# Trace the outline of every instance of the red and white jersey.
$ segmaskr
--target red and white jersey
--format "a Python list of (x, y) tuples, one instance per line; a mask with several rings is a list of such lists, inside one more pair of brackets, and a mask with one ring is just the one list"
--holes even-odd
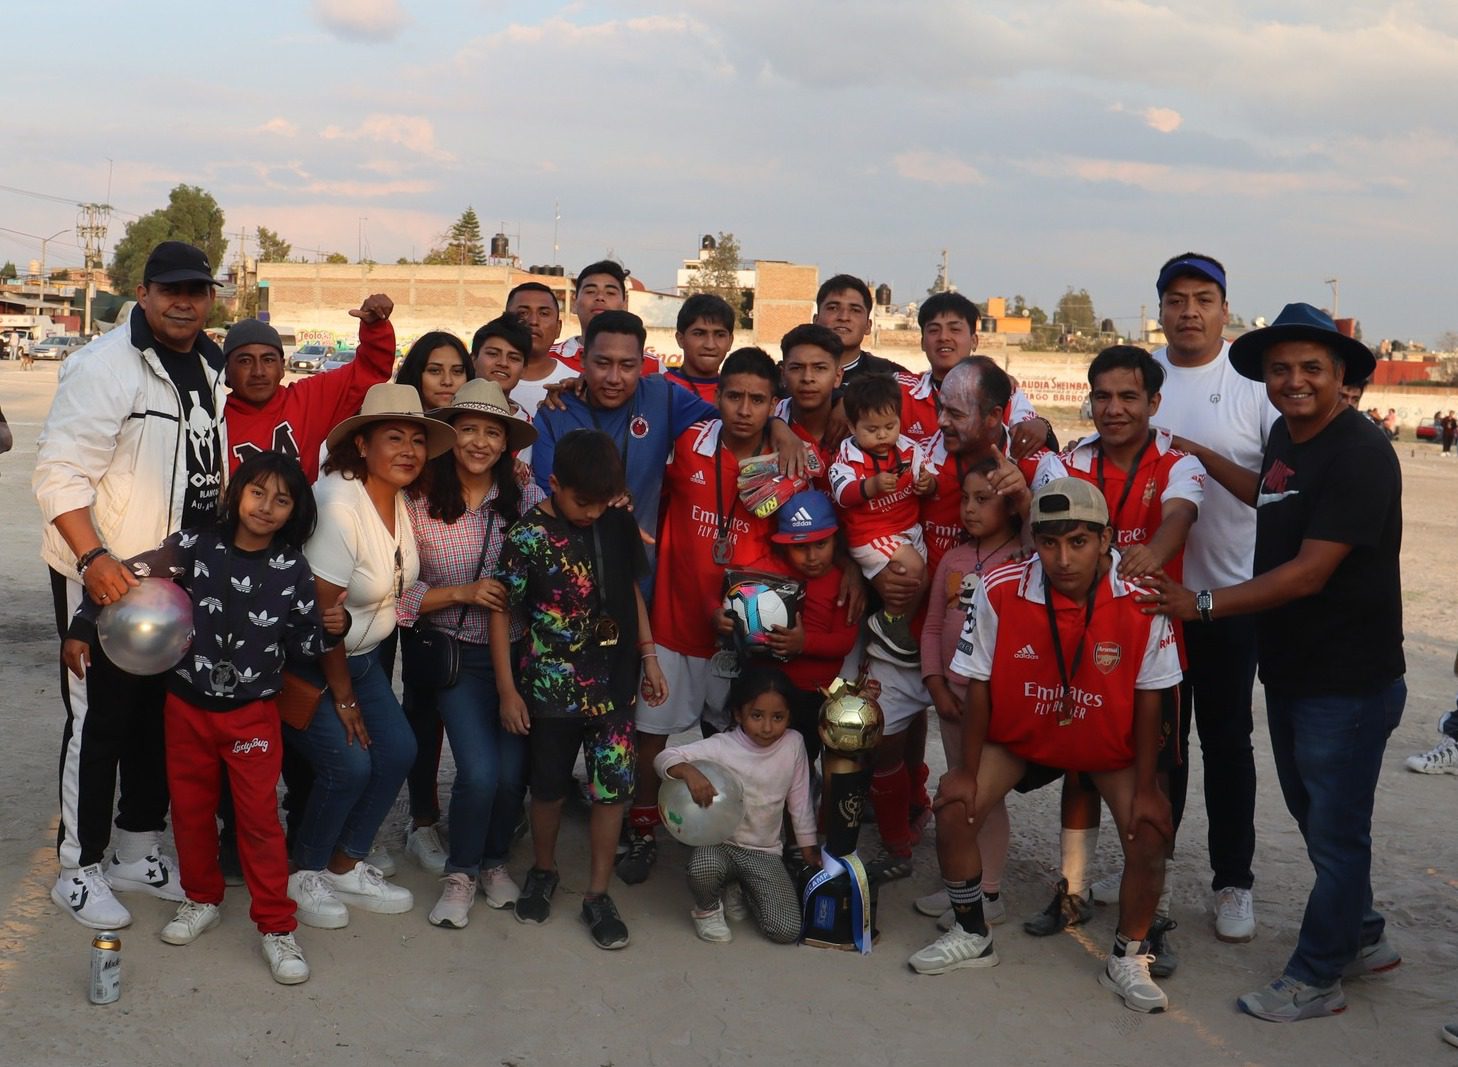
[[(913, 491), (914, 483), (927, 465), (925, 453), (915, 441), (902, 434), (886, 457), (878, 457), (861, 449), (852, 437), (843, 441), (829, 472), (832, 498), (843, 510), (848, 540), (851, 546), (866, 545), (880, 537), (896, 534), (917, 525), (920, 520), (920, 503)], [(870, 498), (865, 497), (861, 482), (865, 479), (888, 471), (898, 471), (899, 475), (893, 492)]]
[[(921, 517), (929, 567), (934, 569), (946, 552), (967, 540), (968, 536), (961, 522), (962, 481), (969, 465), (947, 451), (943, 435), (939, 431), (927, 446), (928, 464), (936, 479), (934, 493), (921, 498)], [(1029, 457), (1014, 462), (1031, 485), (1041, 457), (1052, 454), (1048, 449), (1040, 449)], [(1010, 457), (1011, 436), (1007, 435), (1004, 442), (1004, 453)]]
[(788, 398), (782, 398), (776, 402), (773, 413), (774, 417), (781, 420), (803, 441), (813, 450), (820, 460), (820, 473), (811, 478), (810, 487), (830, 494), (829, 471), (836, 458), (836, 449), (824, 447), (804, 426), (793, 419), (792, 400)]
[[(1135, 471), (1128, 475), (1113, 464), (1103, 460), (1097, 432), (1082, 440), (1077, 446), (1060, 454), (1044, 453), (1030, 486), (1035, 492), (1053, 479), (1070, 476), (1098, 485), (1105, 498), (1116, 533), (1116, 548), (1148, 543), (1161, 526), (1164, 504), (1175, 499), (1189, 500), (1198, 511), (1203, 502), (1206, 471), (1196, 457), (1173, 447), (1170, 431), (1156, 428), (1150, 446), (1144, 452)], [(1164, 568), (1178, 582), (1182, 576), (1183, 549)]]
[[(582, 360), (584, 347), (582, 337), (578, 335), (558, 341), (549, 350), (550, 354), (565, 366), (580, 375), (583, 370)], [(642, 374), (654, 374), (659, 372), (659, 362), (655, 356), (645, 354)]]
[[(933, 380), (931, 372), (927, 371), (918, 376), (902, 373), (894, 375), (902, 393), (901, 422), (901, 433), (925, 446), (939, 433), (937, 403), (938, 384)], [(1021, 389), (1015, 387), (1010, 398), (1005, 424), (1009, 429), (1021, 422), (1037, 417), (1035, 410)]]
[[(666, 467), (651, 618), (655, 642), (680, 654), (706, 659), (718, 649), (714, 615), (721, 609), (723, 578), (726, 567), (746, 567), (770, 552), (771, 521), (753, 516), (738, 496), (739, 463), (731, 452), (720, 448), (721, 419), (696, 422), (676, 439)], [(723, 529), (731, 544), (731, 555), (727, 564), (713, 563), (713, 548)], [(727, 518), (721, 522), (721, 505)]]
[(983, 575), (949, 668), (958, 674), (990, 683), (991, 710), (987, 738), (1027, 761), (1070, 771), (1110, 771), (1132, 766), (1134, 759), (1134, 695), (1137, 690), (1161, 690), (1177, 685), (1182, 678), (1174, 633), (1167, 617), (1143, 615), (1132, 585), (1117, 578), (1118, 555), (1115, 551), (1109, 572), (1096, 586), (1093, 611), (1049, 588), (1069, 685), (1065, 691), (1047, 615), (1043, 570), (1039, 558), (1003, 566)]

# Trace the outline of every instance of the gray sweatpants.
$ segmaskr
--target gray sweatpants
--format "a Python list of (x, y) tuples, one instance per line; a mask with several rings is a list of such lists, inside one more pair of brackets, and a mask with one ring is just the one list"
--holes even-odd
[(776, 943), (787, 944), (797, 940), (801, 930), (801, 912), (796, 892), (781, 855), (748, 849), (731, 844), (694, 847), (687, 867), (688, 881), (697, 909), (707, 911), (719, 905), (723, 888), (732, 881), (739, 881), (752, 915), (767, 938)]

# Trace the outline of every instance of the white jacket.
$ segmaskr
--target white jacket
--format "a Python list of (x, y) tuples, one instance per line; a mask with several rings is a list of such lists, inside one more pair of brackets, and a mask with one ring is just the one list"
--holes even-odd
[[(37, 461), (31, 484), (44, 519), (42, 558), (49, 566), (71, 580), (78, 580), (73, 553), (54, 525), (56, 516), (87, 507), (104, 546), (123, 560), (155, 546), (179, 528), (187, 489), (187, 428), (182, 420), (182, 400), (152, 347), (137, 349), (130, 323), (106, 333), (67, 358), (61, 365), (57, 391), (37, 443)], [(221, 470), (226, 475), (225, 391), (221, 351), (206, 341), (201, 362), (212, 391)]]

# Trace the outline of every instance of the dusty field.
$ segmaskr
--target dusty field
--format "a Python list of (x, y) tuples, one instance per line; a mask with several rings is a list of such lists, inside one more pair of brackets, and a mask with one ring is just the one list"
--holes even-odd
[[(1452, 705), (1458, 558), (1458, 460), (1443, 462), (1432, 447), (1402, 446), (1407, 508), (1405, 571), (1410, 698), (1406, 720), (1390, 745), (1377, 803), (1374, 888), (1406, 964), (1388, 978), (1348, 983), (1350, 1010), (1338, 1018), (1280, 1027), (1237, 1014), (1233, 997), (1273, 978), (1289, 953), (1311, 876), (1296, 829), (1281, 805), (1262, 725), (1257, 728), (1260, 833), (1256, 860), (1258, 939), (1246, 946), (1222, 945), (1211, 933), (1203, 812), (1192, 806), (1173, 879), (1182, 969), (1165, 983), (1173, 1010), (1157, 1018), (1131, 1014), (1095, 982), (1115, 919), (1105, 908), (1077, 934), (1035, 941), (1010, 924), (997, 935), (1001, 967), (926, 979), (908, 971), (904, 958), (936, 933), (910, 902), (937, 884), (933, 852), (923, 845), (915, 875), (881, 894), (880, 942), (871, 958), (768, 944), (741, 925), (731, 946), (709, 946), (693, 938), (682, 871), (686, 853), (670, 841), (649, 884), (614, 891), (634, 939), (628, 950), (607, 955), (592, 947), (576, 916), (585, 873), (585, 818), (578, 808), (563, 835), (563, 883), (552, 922), (532, 929), (479, 905), (466, 931), (432, 929), (424, 919), (438, 886), (401, 854), (399, 880), (417, 893), (415, 912), (397, 917), (357, 915), (345, 931), (300, 930), (315, 977), (299, 988), (278, 987), (267, 975), (241, 889), (230, 890), (223, 925), (187, 949), (165, 946), (156, 936), (173, 906), (145, 897), (127, 897), (136, 922), (124, 933), (124, 993), (118, 1005), (91, 1007), (85, 996), (89, 933), (56, 911), (47, 896), (54, 874), (56, 762), (63, 714), (57, 692), (57, 650), (29, 480), (36, 434), (54, 388), (55, 366), (40, 363), (31, 374), (0, 362), (0, 402), (16, 433), (16, 449), (0, 459), (0, 520), (6, 588), (0, 607), (0, 893), (0, 1061), (8, 1065), (461, 1062), (523, 1066), (826, 1062), (903, 1065), (960, 1059), (1019, 1064), (1124, 1063), (1234, 1064), (1451, 1062), (1458, 1054), (1437, 1039), (1438, 1024), (1458, 1012), (1455, 858), (1451, 834), (1458, 779), (1406, 773), (1401, 758), (1432, 743), (1436, 715)], [(1041, 908), (1050, 866), (1056, 862), (1056, 790), (1013, 801), (1013, 861), (1004, 889), (1013, 918)], [(1198, 754), (1190, 794), (1202, 796)], [(1115, 844), (1106, 828), (1102, 851), (1111, 861)]]

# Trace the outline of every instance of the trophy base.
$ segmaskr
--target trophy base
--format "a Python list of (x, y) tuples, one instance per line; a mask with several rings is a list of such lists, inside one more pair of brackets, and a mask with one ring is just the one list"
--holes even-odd
[[(806, 918), (806, 932), (801, 943), (809, 947), (857, 951), (852, 918), (850, 882), (842, 875), (827, 882), (819, 888), (809, 902)], [(870, 888), (870, 923), (872, 945), (879, 940), (879, 931), (876, 926), (878, 890), (873, 884)]]

